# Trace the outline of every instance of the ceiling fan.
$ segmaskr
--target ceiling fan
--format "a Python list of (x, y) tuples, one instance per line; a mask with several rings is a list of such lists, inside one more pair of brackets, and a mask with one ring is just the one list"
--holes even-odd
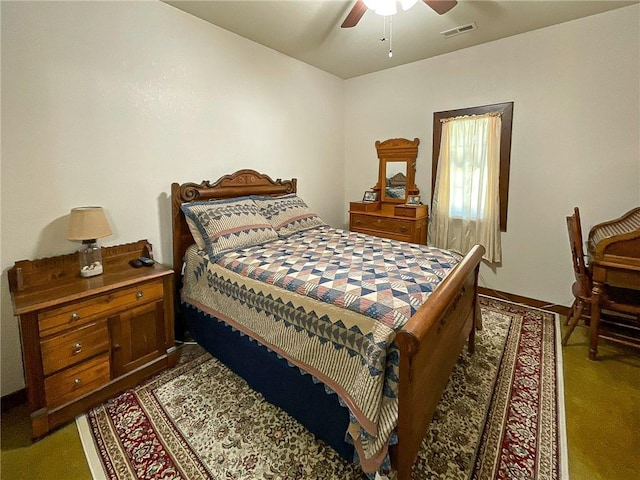
[[(340, 28), (350, 28), (356, 26), (357, 24), (364, 14), (369, 8), (375, 9), (371, 0), (357, 0), (353, 7), (342, 24)], [(455, 0), (421, 0), (440, 15), (444, 14), (451, 10), (458, 2)], [(395, 13), (395, 0), (390, 2), (385, 2), (387, 5), (391, 2), (393, 9), (393, 13)], [(387, 15), (391, 13), (382, 13), (376, 10), (376, 13), (383, 15)], [(415, 2), (415, 1), (409, 2), (412, 6)], [(404, 9), (410, 8), (409, 6)]]

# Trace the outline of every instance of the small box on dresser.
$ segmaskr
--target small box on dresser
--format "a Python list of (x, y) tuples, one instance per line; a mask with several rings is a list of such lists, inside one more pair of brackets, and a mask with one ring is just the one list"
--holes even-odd
[(134, 243), (103, 248), (104, 274), (92, 277), (80, 277), (78, 253), (36, 260), (19, 260), (8, 272), (14, 312), (19, 317), (27, 395), (31, 412), (32, 438), (37, 439), (56, 427), (74, 419), (79, 414), (177, 362), (177, 353), (174, 340), (174, 302), (173, 270), (157, 263), (150, 267), (135, 269), (127, 262), (142, 256), (153, 258), (151, 245), (145, 239)]

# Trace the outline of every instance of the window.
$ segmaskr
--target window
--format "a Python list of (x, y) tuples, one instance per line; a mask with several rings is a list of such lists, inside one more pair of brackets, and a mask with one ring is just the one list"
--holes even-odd
[(506, 227), (512, 115), (513, 103), (508, 103), (467, 109), (434, 113), (434, 128), (432, 182), (432, 202), (429, 232), (430, 243), (439, 247), (466, 252), (476, 243), (485, 246), (485, 259), (495, 263), (501, 262), (501, 246), (500, 231), (506, 231)]
[[(478, 119), (471, 117), (448, 123), (453, 144), (450, 145), (449, 158), (451, 173), (450, 188), (449, 217), (462, 218), (466, 216), (480, 220), (486, 217), (487, 193), (486, 188), (489, 170), (486, 166), (487, 160), (488, 131), (485, 117)], [(465, 199), (469, 199), (468, 206)]]
[[(432, 164), (432, 186), (431, 190), (432, 202), (435, 189), (438, 161), (440, 154), (442, 130), (442, 121), (450, 118), (497, 113), (501, 114), (499, 193), (500, 223), (500, 231), (507, 231), (507, 216), (511, 137), (513, 110), (513, 102), (503, 103), (463, 109), (438, 112), (434, 112)], [(460, 205), (461, 197), (465, 187), (471, 188), (472, 186), (463, 184), (462, 170), (459, 169), (464, 158), (464, 145), (457, 145), (456, 164), (451, 166), (458, 172), (454, 182), (455, 190), (452, 195), (455, 205)], [(486, 152), (486, 137), (478, 140), (477, 148)], [(453, 206), (450, 213), (453, 217), (461, 215), (461, 211)], [(475, 177), (472, 185), (477, 187), (480, 177)], [(473, 215), (482, 218), (482, 211)]]

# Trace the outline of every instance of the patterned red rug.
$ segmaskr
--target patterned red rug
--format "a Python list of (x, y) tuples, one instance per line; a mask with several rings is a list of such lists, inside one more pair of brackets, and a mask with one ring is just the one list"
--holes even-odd
[[(223, 365), (197, 346), (184, 347), (179, 365), (77, 418), (78, 426), (94, 478), (125, 479), (366, 479), (358, 468), (342, 459), (330, 448), (318, 440), (284, 412), (268, 403)], [(476, 353), (472, 356), (462, 352), (424, 441), (413, 470), (413, 479), (520, 479), (563, 480), (568, 478), (567, 469), (562, 372), (558, 320), (554, 314), (482, 296), (481, 301), (484, 328), (476, 337)]]

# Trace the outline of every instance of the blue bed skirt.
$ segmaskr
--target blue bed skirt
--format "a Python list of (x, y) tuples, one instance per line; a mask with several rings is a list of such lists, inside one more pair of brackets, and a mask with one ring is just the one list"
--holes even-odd
[(251, 388), (261, 393), (267, 401), (281, 408), (295, 418), (318, 438), (328, 444), (341, 456), (349, 462), (353, 461), (354, 446), (344, 441), (349, 421), (349, 413), (347, 408), (340, 405), (337, 394), (327, 394), (323, 383), (314, 383), (311, 375), (302, 374), (298, 368), (289, 366), (286, 360), (279, 358), (277, 354), (236, 331), (226, 324), (190, 305), (182, 304), (182, 314), (186, 319), (190, 335), (210, 353), (247, 381)]

